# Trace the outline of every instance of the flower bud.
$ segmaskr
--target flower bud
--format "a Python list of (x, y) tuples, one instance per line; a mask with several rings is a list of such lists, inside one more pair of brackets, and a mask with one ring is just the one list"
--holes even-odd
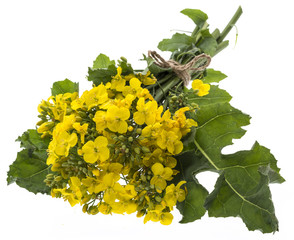
[(117, 138), (121, 141), (124, 141), (125, 139), (126, 138), (122, 135), (121, 135)]
[(155, 200), (160, 203), (162, 199), (160, 196), (157, 196), (156, 195)]
[(52, 174), (47, 174), (46, 177), (48, 179), (52, 179), (53, 181), (54, 175)]
[(141, 175), (140, 177), (143, 182), (146, 182), (146, 176), (145, 175)]
[(84, 204), (82, 210), (85, 214), (86, 213), (88, 209), (88, 204)]
[(135, 149), (134, 147), (134, 152), (139, 155), (140, 153), (140, 148), (136, 147)]
[(119, 58), (124, 62), (127, 62), (127, 59), (126, 58), (122, 56), (122, 57)]
[(53, 179), (58, 182), (64, 179), (63, 178), (62, 176), (58, 176)]
[(142, 129), (141, 128), (137, 128), (136, 132), (137, 134), (141, 134), (142, 133)]
[(148, 147), (143, 146), (142, 149), (143, 152), (146, 153), (150, 153), (150, 151)]

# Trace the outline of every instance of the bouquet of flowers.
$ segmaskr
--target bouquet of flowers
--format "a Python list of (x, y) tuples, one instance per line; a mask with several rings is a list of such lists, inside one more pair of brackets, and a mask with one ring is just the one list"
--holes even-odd
[[(10, 167), (7, 180), (8, 184), (15, 183), (31, 192), (47, 194), (55, 198), (62, 198), (72, 206), (80, 203), (83, 212), (90, 214), (127, 214), (136, 213), (138, 217), (143, 217), (145, 223), (151, 220), (166, 225), (170, 224), (173, 219), (172, 210), (176, 207), (182, 215), (181, 223), (192, 222), (201, 218), (208, 210), (208, 215), (214, 217), (240, 216), (249, 230), (260, 230), (264, 233), (278, 231), (278, 221), (276, 217), (269, 187), (269, 183), (281, 183), (285, 180), (280, 175), (276, 160), (269, 150), (256, 142), (251, 150), (241, 151), (227, 155), (220, 153), (224, 147), (232, 144), (232, 140), (241, 138), (246, 132), (242, 127), (249, 124), (250, 117), (230, 105), (231, 96), (224, 90), (219, 88), (218, 84), (227, 75), (208, 67), (213, 57), (227, 47), (229, 42), (224, 40), (242, 13), (241, 6), (222, 32), (217, 29), (211, 32), (204, 12), (194, 9), (184, 9), (181, 13), (189, 17), (197, 25), (190, 35), (183, 33), (176, 33), (169, 39), (162, 40), (158, 46), (159, 50), (171, 52), (170, 60), (165, 60), (155, 51), (149, 51), (147, 55), (143, 55), (147, 66), (145, 70), (134, 70), (125, 57), (115, 62), (102, 53), (97, 57), (92, 67), (88, 69), (88, 80), (93, 82), (93, 88), (79, 94), (79, 85), (67, 79), (53, 84), (50, 97), (46, 100), (42, 100), (38, 107), (40, 121), (36, 123), (36, 129), (29, 129), (18, 138), (22, 149)], [(212, 171), (219, 174), (214, 190), (210, 193), (197, 181), (197, 174), (206, 171)], [(191, 80), (192, 89), (187, 88)]]

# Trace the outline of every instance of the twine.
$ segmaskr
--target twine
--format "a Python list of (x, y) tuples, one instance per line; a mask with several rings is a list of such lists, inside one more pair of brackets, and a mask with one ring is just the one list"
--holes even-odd
[[(194, 57), (191, 61), (186, 64), (182, 65), (179, 63), (173, 60), (172, 59), (167, 61), (162, 58), (156, 51), (148, 51), (148, 56), (154, 60), (154, 64), (162, 68), (171, 68), (176, 74), (183, 82), (185, 87), (186, 86), (188, 85), (191, 79), (191, 77), (188, 71), (191, 70), (198, 71), (202, 71), (206, 69), (209, 65), (211, 61), (211, 57), (208, 55), (203, 53)], [(199, 67), (195, 68), (193, 68), (196, 62), (200, 60), (201, 59), (206, 59), (206, 63)]]

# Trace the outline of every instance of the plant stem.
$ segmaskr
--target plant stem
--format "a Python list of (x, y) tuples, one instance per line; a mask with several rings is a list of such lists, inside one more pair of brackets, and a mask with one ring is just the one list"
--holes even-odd
[(234, 15), (230, 21), (220, 35), (219, 39), (216, 41), (219, 43), (221, 43), (230, 31), (234, 25), (235, 25), (239, 18), (242, 14), (243, 12), (241, 6), (239, 6), (239, 7)]
[(144, 87), (148, 89), (157, 88), (159, 84), (162, 84), (169, 80), (172, 76), (172, 74), (167, 74), (167, 75), (160, 79), (154, 84), (146, 86), (147, 87)]
[(165, 95), (163, 94), (167, 94), (170, 89), (171, 89), (181, 81), (178, 77), (174, 77), (176, 78), (172, 79), (168, 82), (162, 86), (162, 89), (157, 89), (154, 99), (155, 100), (158, 102), (160, 102), (162, 98)]

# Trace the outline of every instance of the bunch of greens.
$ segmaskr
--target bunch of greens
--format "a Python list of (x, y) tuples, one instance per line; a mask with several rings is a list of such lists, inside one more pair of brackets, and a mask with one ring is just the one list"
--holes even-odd
[[(51, 91), (54, 104), (44, 101), (39, 105), (40, 120), (37, 124), (37, 129), (30, 129), (17, 139), (23, 149), (17, 154), (17, 158), (10, 167), (7, 180), (8, 184), (15, 182), (20, 186), (34, 193), (50, 194), (55, 197), (62, 197), (73, 205), (77, 203), (84, 204), (83, 211), (93, 214), (100, 212), (106, 214), (138, 211), (137, 216), (145, 216), (145, 220), (159, 221), (164, 224), (170, 224), (172, 217), (169, 213), (175, 203), (182, 216), (181, 223), (192, 222), (202, 217), (208, 211), (209, 217), (241, 217), (249, 230), (259, 230), (265, 233), (278, 231), (278, 221), (276, 217), (269, 187), (269, 183), (281, 183), (285, 180), (280, 176), (277, 161), (267, 148), (255, 143), (251, 150), (241, 151), (231, 154), (222, 154), (222, 148), (232, 144), (232, 140), (241, 138), (246, 132), (242, 127), (249, 124), (250, 117), (230, 105), (231, 96), (224, 90), (219, 88), (218, 83), (227, 76), (213, 69), (195, 70), (191, 69), (188, 73), (193, 81), (191, 90), (184, 86), (182, 79), (170, 68), (162, 68), (149, 56), (143, 55), (148, 67), (144, 70), (134, 70), (123, 56), (117, 63), (101, 53), (94, 62), (93, 67), (88, 69), (88, 80), (92, 82), (97, 95), (90, 102), (88, 93), (78, 98), (78, 84), (67, 80), (54, 83)], [(182, 13), (192, 19), (196, 26), (191, 35), (176, 33), (169, 39), (162, 40), (157, 47), (162, 51), (170, 51), (172, 60), (182, 65), (188, 63), (197, 56), (204, 53), (212, 57), (228, 46), (229, 42), (224, 40), (243, 12), (240, 7), (222, 32), (217, 29), (210, 31), (206, 14), (199, 10), (185, 8)], [(170, 145), (162, 140), (162, 136), (146, 137), (146, 129), (154, 126), (156, 119), (160, 122), (161, 133), (169, 131), (171, 137), (176, 135), (171, 129), (167, 130), (167, 122), (174, 124), (179, 122), (185, 120), (185, 127), (179, 127), (183, 134)], [(123, 111), (128, 111), (132, 114), (124, 119), (126, 126), (116, 125), (106, 118), (105, 126), (101, 128), (103, 109), (107, 109), (106, 116), (110, 111), (123, 115), (117, 106), (128, 101), (128, 107)], [(197, 181), (197, 174), (206, 171), (211, 171), (220, 174), (211, 193)], [(158, 102), (154, 109), (160, 114), (144, 120), (140, 107), (154, 102)], [(97, 138), (103, 145), (104, 156), (89, 155), (89, 147)], [(127, 185), (114, 187), (115, 174), (122, 174)], [(195, 62), (194, 69), (204, 64), (203, 60)], [(120, 206), (115, 200), (107, 202), (105, 196), (119, 200)], [(131, 99), (125, 92), (131, 90), (134, 97)], [(62, 149), (56, 147), (61, 141), (65, 142)], [(93, 181), (101, 181), (93, 188)], [(151, 153), (157, 151), (164, 155), (158, 155)], [(104, 106), (105, 102), (116, 107)], [(103, 183), (107, 179), (113, 185)], [(109, 189), (115, 192), (115, 196), (110, 194)], [(71, 134), (62, 132), (71, 129)], [(106, 166), (107, 157), (112, 156)], [(75, 114), (74, 120), (70, 119)], [(98, 177), (103, 176), (103, 181)]]

